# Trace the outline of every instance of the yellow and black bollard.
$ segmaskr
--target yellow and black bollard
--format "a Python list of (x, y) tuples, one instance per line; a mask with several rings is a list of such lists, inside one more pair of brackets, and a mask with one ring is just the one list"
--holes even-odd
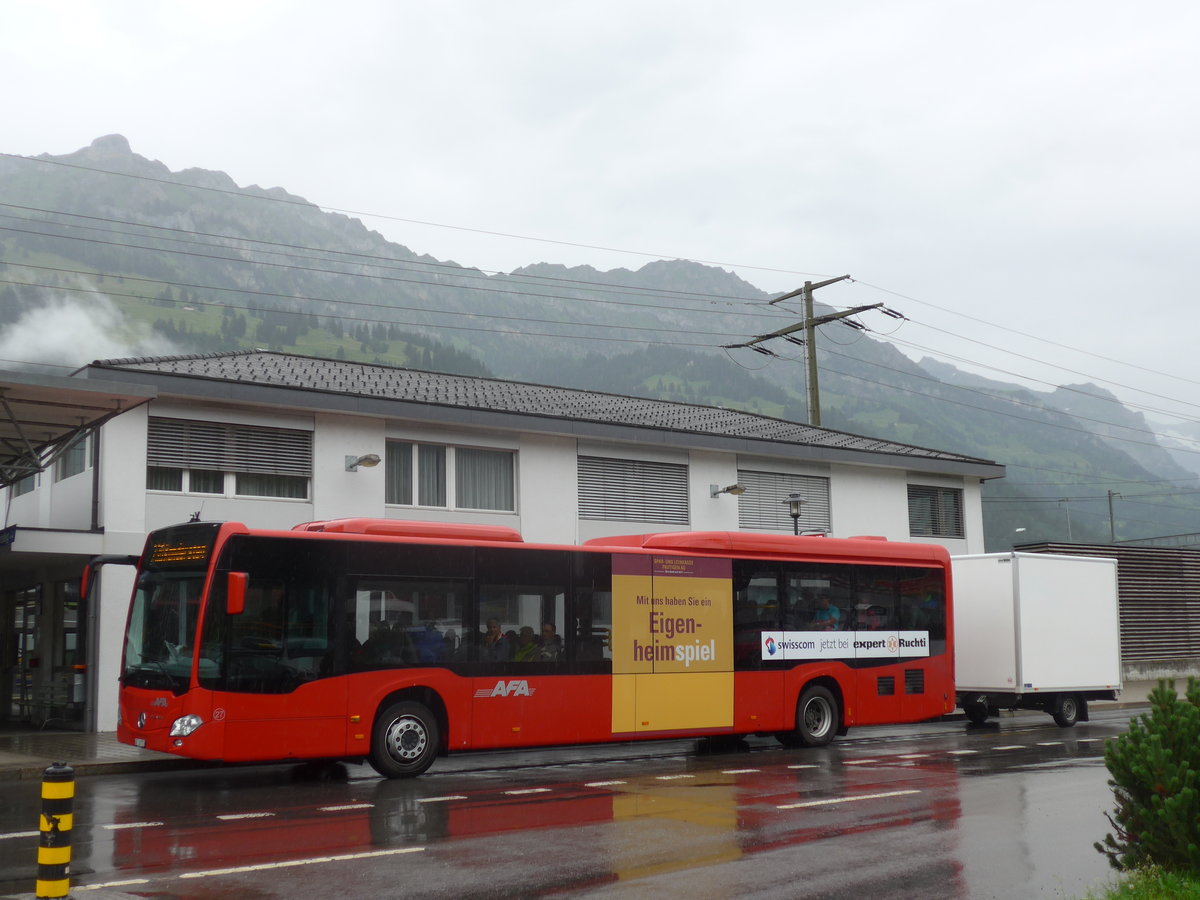
[(71, 834), (73, 826), (74, 770), (63, 763), (55, 763), (44, 771), (41, 792), (42, 802), (36, 895), (38, 899), (67, 897), (69, 892), (69, 872), (71, 856)]

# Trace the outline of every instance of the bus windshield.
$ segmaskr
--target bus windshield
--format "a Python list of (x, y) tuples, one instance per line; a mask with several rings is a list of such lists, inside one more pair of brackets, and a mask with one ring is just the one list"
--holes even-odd
[(139, 578), (133, 600), (126, 642), (122, 681), (127, 686), (168, 689), (179, 695), (188, 689), (192, 665), (192, 657), (205, 573), (194, 570), (144, 571)]

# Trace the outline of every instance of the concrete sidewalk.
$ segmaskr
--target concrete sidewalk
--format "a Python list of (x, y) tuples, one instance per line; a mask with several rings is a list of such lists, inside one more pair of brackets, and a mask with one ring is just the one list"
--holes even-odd
[[(30, 729), (26, 730), (14, 729), (0, 731), (0, 781), (41, 779), (45, 769), (54, 763), (65, 763), (73, 768), (77, 776), (180, 769), (212, 765), (150, 750), (145, 750), (119, 743), (114, 733), (85, 733)], [(1146, 706), (1149, 693), (1158, 682), (1144, 681), (1127, 683), (1118, 701), (1091, 701), (1089, 708), (1097, 712), (1106, 709)], [(1036, 712), (1019, 712), (1012, 715), (1044, 715)]]

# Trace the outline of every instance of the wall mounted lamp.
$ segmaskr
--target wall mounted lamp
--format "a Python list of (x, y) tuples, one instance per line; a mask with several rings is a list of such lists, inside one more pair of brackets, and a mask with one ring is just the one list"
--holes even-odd
[(362, 466), (367, 468), (377, 466), (381, 461), (381, 457), (377, 454), (371, 453), (359, 456), (351, 455), (345, 455), (345, 470), (349, 472), (357, 471), (358, 467)]
[(738, 483), (721, 488), (716, 484), (710, 484), (710, 497), (715, 498), (721, 494), (726, 493), (737, 496), (745, 493), (747, 489), (745, 485)]

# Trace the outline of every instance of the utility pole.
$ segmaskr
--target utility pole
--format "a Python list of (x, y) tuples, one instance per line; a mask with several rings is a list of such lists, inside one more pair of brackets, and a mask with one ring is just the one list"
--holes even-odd
[(1113, 508), (1113, 497), (1122, 497), (1119, 492), (1107, 490), (1108, 500), (1108, 506), (1110, 529), (1110, 542), (1115, 544), (1115, 524)]
[[(818, 376), (815, 335), (816, 326), (854, 315), (869, 310), (884, 307), (882, 303), (856, 307), (840, 312), (814, 317), (813, 291), (850, 278), (849, 274), (816, 283), (806, 281), (803, 287), (769, 301), (773, 304), (801, 295), (804, 303), (804, 322), (768, 334), (759, 336), (745, 343), (722, 345), (728, 349), (752, 347), (771, 338), (785, 336), (801, 329), (805, 331), (804, 345), (806, 366), (808, 424), (817, 426), (821, 424)], [(761, 348), (762, 352), (772, 353)]]

